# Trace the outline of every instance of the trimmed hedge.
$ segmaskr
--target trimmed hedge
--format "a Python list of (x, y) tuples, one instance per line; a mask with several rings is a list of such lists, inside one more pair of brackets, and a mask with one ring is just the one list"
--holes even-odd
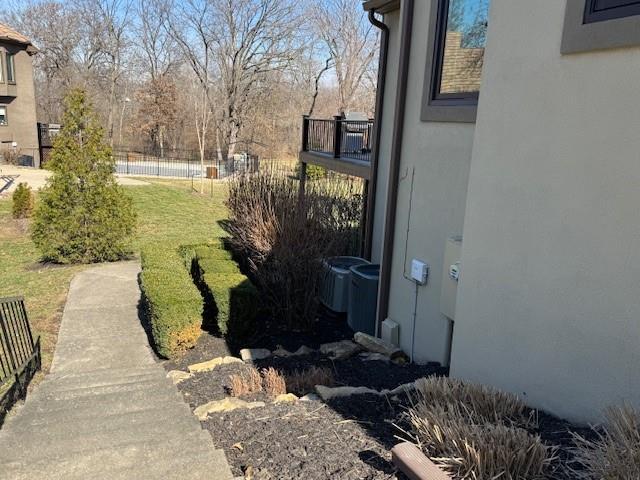
[(245, 275), (241, 273), (230, 252), (215, 246), (200, 246), (193, 249), (193, 271), (206, 299), (213, 300), (218, 330), (223, 336), (242, 337), (249, 333), (254, 326), (258, 310), (258, 295), (254, 286)]
[(203, 305), (203, 300), (201, 295), (184, 265), (184, 261), (176, 249), (164, 247), (151, 247), (143, 250), (141, 254), (142, 271), (140, 281), (150, 319), (152, 336), (158, 353), (165, 358), (173, 358), (194, 346), (201, 333)]

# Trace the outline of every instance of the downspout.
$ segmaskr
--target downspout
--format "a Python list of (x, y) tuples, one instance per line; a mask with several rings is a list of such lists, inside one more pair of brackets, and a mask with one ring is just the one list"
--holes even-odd
[(366, 202), (366, 213), (364, 257), (371, 261), (372, 253), (372, 244), (374, 223), (375, 203), (377, 187), (377, 181), (379, 157), (379, 149), (381, 134), (381, 127), (383, 111), (386, 82), (387, 64), (389, 44), (389, 29), (387, 25), (376, 18), (374, 9), (368, 12), (369, 22), (381, 31), (381, 39), (376, 98), (375, 106), (374, 129), (374, 135), (372, 147), (371, 168), (371, 176), (366, 193), (367, 197)]
[(392, 137), (392, 144), (390, 160), (390, 168), (384, 229), (382, 261), (381, 266), (377, 313), (377, 333), (380, 334), (381, 324), (388, 314), (392, 262), (394, 243), (399, 174), (401, 159), (405, 117), (406, 103), (412, 34), (414, 0), (403, 0), (402, 5), (400, 53), (397, 89)]

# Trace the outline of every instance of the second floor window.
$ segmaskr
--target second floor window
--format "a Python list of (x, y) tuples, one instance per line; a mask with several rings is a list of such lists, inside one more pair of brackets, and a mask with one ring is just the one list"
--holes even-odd
[(7, 115), (7, 107), (4, 105), (0, 105), (0, 125), (6, 125), (8, 124)]
[(460, 102), (476, 102), (480, 86), (488, 22), (489, 0), (440, 0), (436, 50), (435, 66), (432, 99), (436, 100)]
[(16, 82), (15, 75), (15, 70), (14, 55), (7, 52), (6, 57), (7, 80), (10, 83), (14, 83)]

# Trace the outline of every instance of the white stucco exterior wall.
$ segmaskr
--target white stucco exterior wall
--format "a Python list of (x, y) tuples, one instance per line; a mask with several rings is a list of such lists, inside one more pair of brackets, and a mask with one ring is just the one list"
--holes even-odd
[(565, 1), (492, 0), (489, 32), (468, 191), (462, 260), (462, 278), (459, 286), (451, 369), (451, 375), (489, 384), (520, 394), (531, 404), (574, 421), (596, 421), (603, 407), (626, 400), (640, 407), (640, 113), (640, 47), (562, 56), (560, 52)]
[[(413, 315), (415, 300), (415, 284), (404, 278), (405, 243), (407, 261), (406, 270), (408, 274), (412, 257), (429, 263), (431, 270), (428, 285), (418, 287), (414, 360), (422, 364), (432, 360), (446, 365), (449, 359), (450, 321), (440, 313), (441, 280), (445, 247), (448, 238), (462, 233), (474, 129), (472, 124), (421, 122), (420, 114), (429, 31), (430, 0), (417, 0), (415, 5), (404, 135), (400, 172), (395, 242), (393, 253), (388, 317), (400, 324), (400, 346), (409, 354), (411, 350)], [(393, 107), (386, 106), (384, 114), (381, 163), (382, 184), (386, 185), (393, 123)], [(397, 60), (393, 59), (394, 71), (389, 73), (389, 86), (386, 101), (395, 100), (395, 95), (389, 99), (397, 74)], [(400, 37), (396, 32), (389, 58), (398, 58), (397, 46)], [(410, 222), (409, 213), (412, 174), (414, 187)], [(376, 208), (376, 215), (383, 215), (379, 202)], [(398, 24), (399, 15), (395, 15), (393, 23)]]

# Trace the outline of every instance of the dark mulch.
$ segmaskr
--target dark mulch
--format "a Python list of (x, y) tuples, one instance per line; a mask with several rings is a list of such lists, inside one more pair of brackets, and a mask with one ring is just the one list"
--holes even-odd
[(286, 374), (304, 370), (313, 366), (326, 367), (333, 371), (337, 386), (345, 385), (357, 387), (364, 386), (378, 390), (387, 389), (392, 389), (400, 385), (414, 381), (419, 378), (434, 375), (443, 375), (447, 371), (438, 365), (398, 365), (392, 362), (375, 361), (364, 361), (357, 356), (342, 360), (333, 360), (318, 353), (304, 356), (282, 357), (274, 357), (254, 362), (258, 368), (265, 368), (272, 367)]
[(165, 361), (164, 365), (167, 370), (187, 370), (188, 366), (194, 364), (210, 360), (217, 357), (222, 357), (231, 355), (231, 351), (225, 339), (219, 337), (203, 331), (194, 348), (188, 351), (179, 358)]
[[(346, 417), (337, 410), (320, 402), (299, 402), (295, 404), (283, 405), (269, 404), (263, 408), (212, 415), (203, 424), (212, 434), (216, 447), (224, 449), (235, 475), (241, 475), (250, 467), (256, 480), (294, 479), (333, 479), (338, 480), (351, 479), (390, 480), (407, 478), (397, 472), (390, 462), (389, 446), (393, 443), (392, 437), (387, 434), (387, 442), (370, 435), (370, 431), (387, 432), (392, 428), (384, 421), (393, 417), (391, 408), (384, 417), (378, 413), (370, 424), (355, 417)], [(366, 411), (374, 404), (381, 404), (378, 397), (370, 403), (366, 396), (359, 396), (349, 402), (359, 405), (354, 409)]]

